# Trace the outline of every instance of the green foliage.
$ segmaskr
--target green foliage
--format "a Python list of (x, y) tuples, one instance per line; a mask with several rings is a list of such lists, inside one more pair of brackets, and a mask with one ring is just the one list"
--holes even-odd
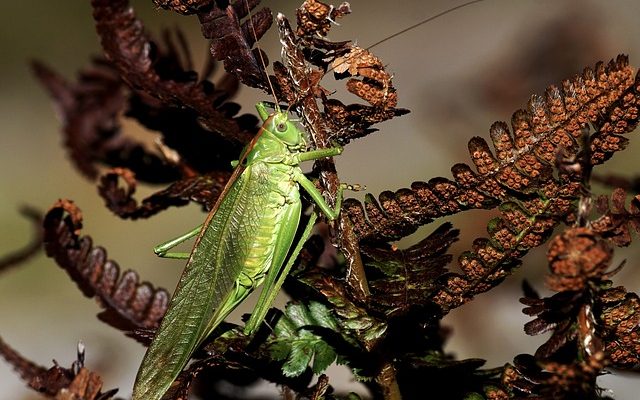
[(282, 369), (285, 376), (294, 377), (303, 373), (310, 364), (313, 372), (317, 374), (324, 372), (328, 366), (336, 360), (337, 355), (334, 349), (320, 336), (311, 331), (318, 327), (334, 331), (339, 329), (337, 323), (331, 314), (331, 310), (319, 302), (312, 302), (307, 305), (300, 303), (288, 303), (284, 313), (275, 326), (273, 332), (275, 339), (271, 339), (267, 345), (271, 355), (275, 360), (284, 361)]

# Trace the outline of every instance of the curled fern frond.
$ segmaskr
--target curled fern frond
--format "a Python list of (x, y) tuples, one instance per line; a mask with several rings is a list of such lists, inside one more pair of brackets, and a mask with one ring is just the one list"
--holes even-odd
[(34, 74), (49, 93), (60, 112), (65, 144), (76, 167), (81, 173), (90, 179), (95, 179), (98, 174), (97, 163), (127, 167), (136, 171), (138, 175), (153, 182), (160, 182), (178, 178), (178, 172), (174, 167), (166, 165), (159, 156), (149, 152), (139, 143), (122, 134), (118, 117), (126, 105), (126, 95), (124, 85), (113, 66), (103, 59), (94, 59), (91, 66), (81, 71), (77, 82), (71, 83), (42, 63), (33, 61), (32, 66)]
[[(200, 203), (206, 211), (211, 208), (222, 191), (231, 173), (226, 172), (215, 172), (182, 179), (142, 200), (139, 205), (133, 197), (136, 187), (136, 179), (131, 171), (124, 169), (116, 168), (102, 176), (98, 188), (100, 196), (105, 200), (107, 208), (120, 217), (129, 219), (148, 218), (169, 207), (181, 206), (186, 205), (190, 202)], [(122, 188), (118, 185), (121, 178), (127, 187)]]
[(104, 311), (97, 316), (102, 320), (115, 328), (130, 332), (136, 329), (153, 329), (157, 327), (168, 306), (169, 296), (166, 290), (154, 287), (146, 282), (140, 282), (137, 273), (131, 270), (121, 273), (120, 268), (116, 262), (107, 258), (106, 250), (100, 247), (94, 247), (89, 236), (78, 236), (82, 226), (82, 218), (80, 210), (70, 201), (61, 200), (52, 207), (44, 218), (44, 240), (46, 254), (57, 262), (71, 277), (86, 297), (96, 297)]
[(327, 36), (335, 21), (344, 16), (351, 13), (350, 5), (346, 1), (337, 6), (329, 5), (320, 1), (314, 0), (305, 0), (302, 4), (296, 11), (297, 23), (296, 35), (305, 41), (318, 46), (318, 41)]

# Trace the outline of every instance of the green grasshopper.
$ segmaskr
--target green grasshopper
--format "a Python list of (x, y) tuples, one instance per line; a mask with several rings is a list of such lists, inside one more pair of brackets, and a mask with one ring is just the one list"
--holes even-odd
[[(245, 334), (251, 334), (259, 327), (318, 217), (313, 213), (297, 245), (290, 251), (299, 223), (302, 209), (299, 187), (303, 188), (329, 220), (337, 219), (342, 201), (342, 192), (347, 186), (342, 184), (337, 193), (335, 208), (329, 206), (313, 183), (302, 172), (299, 166), (301, 162), (335, 156), (342, 153), (342, 146), (307, 151), (303, 132), (290, 121), (286, 112), (277, 111), (269, 115), (265, 103), (258, 103), (256, 107), (263, 124), (258, 134), (244, 150), (230, 179), (204, 223), (191, 231), (154, 249), (155, 253), (162, 257), (188, 259), (167, 311), (143, 360), (134, 385), (133, 400), (152, 400), (161, 398), (188, 362), (194, 351), (253, 290), (264, 283), (264, 287), (253, 312), (244, 329)], [(169, 252), (170, 248), (198, 235), (191, 253)]]
[[(341, 184), (337, 192), (335, 208), (331, 208), (314, 185), (302, 172), (299, 166), (300, 162), (316, 160), (341, 154), (343, 149), (339, 146), (307, 151), (303, 132), (290, 121), (286, 112), (268, 113), (265, 103), (258, 103), (256, 107), (264, 125), (243, 152), (229, 181), (203, 224), (189, 232), (154, 249), (158, 256), (188, 260), (167, 311), (143, 360), (135, 382), (132, 400), (159, 400), (164, 394), (188, 362), (194, 351), (254, 289), (265, 284), (254, 310), (244, 328), (245, 334), (252, 334), (261, 324), (302, 247), (309, 236), (317, 218), (316, 213), (312, 214), (296, 246), (290, 251), (299, 224), (302, 208), (299, 191), (301, 185), (329, 220), (335, 220), (339, 215), (344, 189), (359, 190), (359, 188)], [(461, 8), (485, 0), (470, 0), (464, 3), (421, 21), (368, 47), (374, 47), (400, 34)], [(173, 253), (168, 250), (195, 236), (196, 241), (191, 253)]]

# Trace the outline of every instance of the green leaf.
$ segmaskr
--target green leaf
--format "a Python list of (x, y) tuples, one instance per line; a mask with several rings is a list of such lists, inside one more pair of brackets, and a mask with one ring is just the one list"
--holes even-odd
[(318, 302), (312, 301), (309, 305), (309, 310), (312, 318), (316, 323), (319, 326), (337, 331), (339, 330), (338, 326), (330, 310), (323, 304)]
[(333, 348), (329, 345), (324, 342), (318, 342), (315, 349), (315, 353), (313, 361), (312, 370), (315, 374), (319, 374), (325, 371), (336, 359), (337, 355)]
[(303, 373), (312, 362), (312, 372), (320, 374), (336, 360), (337, 355), (333, 347), (324, 341), (322, 337), (313, 333), (309, 328), (316, 327), (334, 330), (338, 330), (338, 325), (328, 308), (321, 303), (311, 301), (309, 304), (297, 303), (288, 303), (284, 313), (274, 328), (274, 335), (267, 344), (270, 355), (275, 360), (284, 361), (282, 368), (283, 374), (288, 377), (296, 377)]
[(314, 353), (314, 350), (303, 341), (297, 340), (291, 341), (291, 349), (286, 361), (283, 365), (282, 369), (285, 376), (290, 377), (298, 376), (303, 373), (311, 361)]

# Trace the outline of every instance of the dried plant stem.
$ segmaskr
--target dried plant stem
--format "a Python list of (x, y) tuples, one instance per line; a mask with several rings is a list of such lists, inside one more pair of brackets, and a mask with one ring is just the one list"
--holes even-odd
[(402, 396), (400, 391), (396, 377), (396, 370), (391, 361), (386, 361), (381, 368), (375, 379), (375, 381), (379, 386), (383, 396), (384, 400), (401, 400)]
[[(298, 93), (297, 109), (303, 117), (303, 122), (309, 133), (314, 146), (318, 148), (325, 148), (330, 145), (329, 136), (315, 98), (312, 93), (313, 88), (309, 80), (309, 72), (303, 55), (297, 45), (296, 39), (290, 26), (285, 16), (279, 13), (277, 20), (282, 46), (282, 58), (289, 71), (291, 80), (296, 87), (296, 93)], [(351, 294), (362, 303), (370, 294), (362, 262), (358, 250), (358, 241), (352, 229), (343, 230), (347, 223), (347, 217), (342, 213), (338, 226), (339, 232), (340, 247), (347, 250), (345, 254), (347, 261), (347, 275), (346, 279), (351, 289)], [(314, 167), (320, 171), (320, 182), (325, 194), (330, 194), (330, 204), (334, 204), (337, 191), (340, 184), (333, 159), (317, 160)]]

